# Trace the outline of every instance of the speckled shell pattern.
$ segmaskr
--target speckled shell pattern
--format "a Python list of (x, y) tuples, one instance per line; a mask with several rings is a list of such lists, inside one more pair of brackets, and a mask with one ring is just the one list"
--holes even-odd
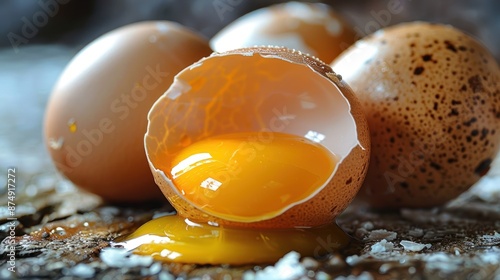
[(385, 208), (438, 206), (456, 197), (468, 189), (486, 173), (499, 148), (500, 140), (500, 72), (498, 64), (485, 47), (464, 33), (450, 26), (420, 22), (413, 22), (389, 27), (363, 39), (347, 50), (332, 63), (332, 68), (344, 77), (360, 99), (370, 126), (372, 144), (371, 163), (361, 196), (373, 206)]

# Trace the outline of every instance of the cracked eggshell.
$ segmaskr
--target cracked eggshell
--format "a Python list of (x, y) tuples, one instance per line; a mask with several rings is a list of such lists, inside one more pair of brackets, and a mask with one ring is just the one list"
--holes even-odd
[(145, 200), (162, 198), (149, 170), (142, 143), (147, 124), (147, 113), (154, 102), (172, 83), (174, 75), (188, 65), (211, 53), (207, 40), (184, 27), (172, 22), (162, 21), (153, 21), (131, 24), (112, 31), (98, 38), (78, 53), (65, 69), (54, 88), (47, 106), (44, 124), (44, 138), (50, 154), (57, 169), (78, 186), (113, 202), (136, 202)]
[(370, 125), (372, 144), (371, 163), (361, 197), (375, 207), (428, 207), (440, 205), (456, 197), (465, 191), (487, 172), (500, 146), (500, 72), (498, 64), (486, 48), (474, 39), (451, 26), (421, 22), (401, 24), (381, 30), (359, 41), (336, 59), (331, 67), (344, 78), (360, 99)]
[[(257, 227), (280, 228), (300, 226), (308, 227), (332, 223), (335, 217), (345, 209), (359, 190), (367, 169), (370, 147), (368, 127), (360, 106), (350, 88), (324, 63), (307, 55), (284, 48), (270, 47), (255, 47), (235, 50), (224, 53), (214, 53), (180, 72), (167, 92), (157, 100), (148, 115), (149, 123), (145, 139), (145, 150), (156, 182), (180, 215), (192, 221), (241, 227)], [(175, 154), (192, 143), (217, 135), (250, 131), (282, 132), (302, 136), (312, 133), (324, 136), (320, 142), (340, 159), (332, 179), (304, 201), (287, 209), (283, 209), (282, 214), (260, 221), (247, 223), (230, 221), (209, 215), (186, 200), (167, 175), (170, 170), (161, 170), (165, 163), (172, 160)]]
[(209, 42), (215, 51), (222, 52), (239, 48), (265, 45), (282, 46), (304, 52), (317, 57), (323, 61), (330, 62), (345, 49), (354, 43), (358, 37), (353, 29), (342, 17), (327, 5), (319, 3), (288, 2), (259, 9), (243, 16), (231, 23), (215, 35)]

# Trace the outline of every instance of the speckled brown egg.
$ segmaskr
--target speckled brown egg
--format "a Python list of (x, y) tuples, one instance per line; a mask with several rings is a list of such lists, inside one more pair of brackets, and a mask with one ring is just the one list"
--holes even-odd
[(498, 151), (500, 142), (500, 71), (497, 62), (484, 46), (466, 34), (450, 26), (420, 22), (401, 24), (381, 30), (358, 42), (347, 50), (332, 63), (333, 69), (343, 77), (356, 93), (362, 104), (370, 126), (372, 142), (371, 165), (360, 197), (376, 207), (428, 207), (440, 205), (454, 198), (471, 187), (479, 178), (488, 172), (490, 164)]

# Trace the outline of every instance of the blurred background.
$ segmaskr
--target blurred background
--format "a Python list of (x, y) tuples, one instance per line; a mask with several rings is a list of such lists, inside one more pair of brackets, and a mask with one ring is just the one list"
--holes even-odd
[[(54, 43), (77, 47), (82, 47), (103, 33), (129, 23), (145, 20), (173, 20), (200, 32), (209, 38), (226, 25), (240, 16), (253, 10), (272, 4), (287, 1), (257, 0), (152, 0), (145, 1), (135, 0), (34, 0), (30, 1), (4, 0), (0, 2), (0, 46), (6, 48), (12, 45), (10, 32), (21, 36), (27, 20), (33, 23), (40, 23), (37, 32), (22, 45)], [(499, 57), (500, 53), (500, 36), (497, 36), (500, 29), (500, 2), (493, 0), (478, 0), (474, 1), (456, 0), (355, 0), (347, 1), (332, 0), (328, 1), (304, 1), (308, 2), (322, 2), (332, 6), (345, 16), (351, 23), (364, 33), (372, 32), (377, 28), (398, 23), (403, 21), (424, 20), (451, 24), (474, 35), (482, 41)], [(392, 5), (402, 8), (401, 12), (387, 17), (382, 12)]]
[[(43, 145), (42, 136), (42, 126), (44, 110), (50, 92), (59, 75), (72, 57), (84, 46), (104, 33), (129, 23), (146, 20), (173, 20), (198, 31), (209, 38), (226, 25), (242, 15), (258, 8), (286, 1), (244, 0), (109, 0), (105, 1), (91, 0), (2, 0), (0, 6), (0, 173), (5, 174), (8, 166), (18, 167), (18, 173), (23, 174), (18, 185), (37, 186), (30, 191), (35, 193), (45, 186), (49, 187), (60, 181), (54, 174), (52, 165)], [(389, 0), (375, 1), (365, 0), (337, 1), (309, 1), (329, 4), (344, 16), (362, 36), (383, 27), (405, 21), (422, 20), (451, 24), (471, 34), (483, 42), (500, 62), (500, 1), (490, 0), (467, 1), (463, 0)], [(398, 7), (399, 13), (387, 14), (388, 6)], [(5, 191), (3, 182), (0, 186)]]

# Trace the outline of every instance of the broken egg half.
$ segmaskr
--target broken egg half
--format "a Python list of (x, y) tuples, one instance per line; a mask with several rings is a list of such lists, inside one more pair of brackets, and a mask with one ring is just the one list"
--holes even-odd
[(254, 47), (212, 54), (180, 72), (166, 93), (156, 101), (149, 113), (148, 129), (145, 138), (145, 149), (156, 183), (177, 211), (177, 215), (154, 220), (143, 226), (127, 240), (128, 244), (136, 244), (136, 252), (171, 261), (198, 263), (246, 263), (273, 262), (292, 249), (311, 256), (330, 250), (317, 240), (330, 240), (338, 248), (349, 240), (334, 223), (335, 217), (344, 210), (358, 192), (367, 170), (370, 146), (367, 122), (352, 91), (326, 64), (308, 55), (285, 48), (273, 47)]

